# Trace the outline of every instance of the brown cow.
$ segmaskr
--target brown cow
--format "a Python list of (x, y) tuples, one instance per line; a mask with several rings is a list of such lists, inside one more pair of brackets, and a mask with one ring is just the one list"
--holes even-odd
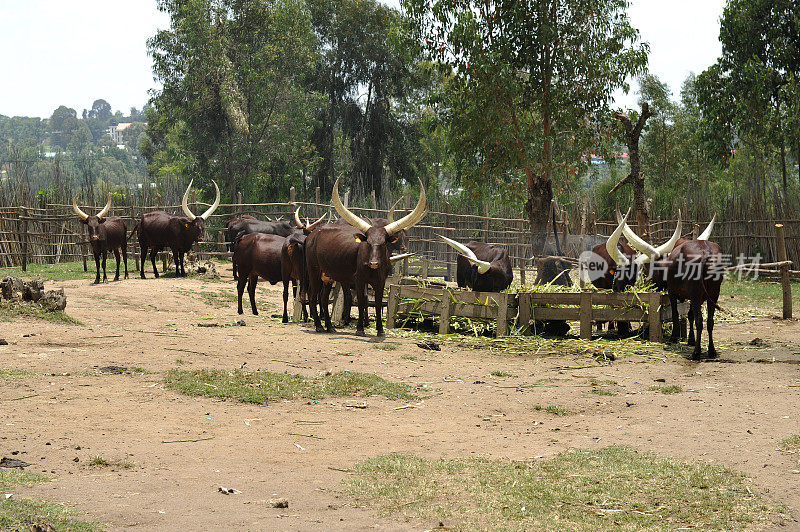
[(238, 299), (238, 313), (243, 315), (242, 300), (245, 285), (247, 285), (253, 315), (258, 315), (255, 300), (255, 292), (259, 276), (273, 285), (282, 280), (282, 265), (281, 260), (282, 250), (286, 237), (271, 234), (253, 233), (241, 237), (236, 243), (233, 260), (237, 266), (239, 273), (237, 285)]
[(314, 223), (309, 223), (307, 219), (305, 225), (301, 221), (299, 215), (300, 208), (298, 207), (295, 213), (295, 222), (298, 230), (287, 237), (282, 245), (281, 254), (281, 267), (284, 290), (283, 295), (284, 309), (282, 323), (288, 323), (288, 288), (290, 281), (293, 287), (293, 297), (297, 298), (297, 285), (300, 284), (300, 294), (302, 305), (302, 321), (307, 321), (308, 317), (306, 305), (307, 279), (305, 272), (305, 238), (321, 224), (326, 215), (324, 215)]
[(100, 284), (100, 259), (102, 254), (103, 282), (107, 282), (106, 265), (107, 254), (109, 250), (113, 250), (116, 260), (116, 272), (114, 281), (118, 281), (120, 273), (120, 249), (123, 257), (125, 270), (125, 279), (128, 279), (127, 258), (127, 232), (126, 227), (122, 219), (115, 216), (105, 217), (111, 207), (111, 198), (109, 193), (107, 204), (96, 216), (89, 216), (77, 206), (77, 193), (73, 199), (73, 210), (87, 227), (90, 243), (96, 264), (96, 277), (94, 284)]
[(459, 252), (457, 259), (457, 285), (461, 288), (468, 287), (477, 292), (500, 292), (509, 287), (513, 279), (513, 272), (508, 252), (502, 247), (482, 242), (471, 241), (464, 245), (456, 241), (437, 234), (439, 238)]
[[(406, 216), (383, 227), (376, 226), (363, 220), (344, 207), (338, 194), (338, 178), (333, 189), (332, 203), (341, 217), (353, 227), (334, 224), (323, 226), (309, 235), (306, 241), (306, 264), (309, 281), (308, 294), (311, 306), (310, 310), (317, 332), (333, 332), (328, 305), (328, 296), (333, 282), (340, 282), (342, 286), (355, 285), (359, 311), (357, 334), (363, 335), (367, 311), (366, 284), (372, 285), (375, 295), (377, 336), (385, 336), (381, 318), (383, 293), (386, 279), (391, 267), (388, 245), (399, 238), (397, 234), (422, 220), (426, 213), (426, 196), (421, 182), (421, 196), (415, 209)], [(323, 329), (317, 309), (318, 298), (327, 325)], [(396, 255), (395, 260), (404, 257)]]
[(186, 190), (182, 202), (182, 210), (186, 216), (178, 216), (162, 211), (155, 211), (144, 214), (138, 224), (138, 236), (141, 249), (141, 263), (140, 273), (141, 279), (145, 278), (144, 270), (148, 248), (151, 252), (151, 259), (155, 278), (159, 277), (156, 265), (156, 254), (166, 247), (171, 248), (175, 260), (177, 276), (185, 276), (184, 257), (185, 253), (190, 250), (193, 244), (201, 239), (205, 231), (205, 221), (216, 209), (219, 205), (221, 197), (219, 189), (216, 182), (212, 181), (216, 190), (216, 199), (209, 209), (199, 216), (195, 216), (188, 207), (187, 202), (193, 179)]

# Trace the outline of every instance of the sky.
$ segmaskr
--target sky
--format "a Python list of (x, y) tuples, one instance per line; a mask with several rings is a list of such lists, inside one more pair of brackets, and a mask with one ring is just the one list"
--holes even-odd
[[(48, 117), (61, 104), (75, 109), (79, 115), (98, 98), (106, 99), (113, 108), (127, 114), (131, 106), (140, 109), (149, 99), (148, 91), (155, 86), (145, 40), (168, 25), (168, 17), (156, 9), (155, 0), (0, 0), (0, 48), (3, 52), (3, 76), (0, 82), (0, 114), (10, 116), (33, 116)], [(725, 0), (631, 0), (629, 15), (634, 26), (640, 30), (642, 39), (650, 43), (650, 71), (669, 85), (675, 99), (679, 98), (681, 84), (690, 72), (699, 73), (716, 61), (721, 49), (718, 39), (718, 26)], [(615, 93), (615, 107), (636, 107), (635, 81), (630, 94)], [(399, 0), (387, 0), (388, 4), (397, 6)]]

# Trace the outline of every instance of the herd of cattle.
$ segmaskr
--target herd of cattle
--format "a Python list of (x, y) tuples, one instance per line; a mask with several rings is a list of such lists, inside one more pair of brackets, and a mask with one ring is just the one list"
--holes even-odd
[[(226, 232), (229, 249), (233, 254), (233, 274), (237, 282), (238, 312), (243, 314), (242, 297), (247, 286), (253, 314), (258, 314), (255, 302), (255, 292), (259, 276), (272, 284), (283, 281), (283, 322), (288, 322), (288, 287), (291, 282), (295, 298), (299, 284), (304, 320), (310, 312), (318, 332), (333, 332), (328, 301), (333, 284), (338, 282), (343, 288), (346, 322), (355, 290), (358, 309), (357, 333), (362, 335), (367, 324), (367, 284), (374, 290), (377, 335), (384, 336), (381, 314), (384, 289), (393, 262), (409, 257), (406, 231), (423, 219), (428, 211), (424, 187), (420, 181), (420, 197), (414, 210), (397, 220), (393, 219), (396, 203), (385, 218), (360, 218), (341, 203), (338, 179), (333, 188), (332, 203), (341, 219), (325, 223), (325, 215), (313, 222), (300, 220), (300, 207), (295, 211), (293, 224), (279, 220), (262, 221), (245, 214), (228, 221)], [(609, 238), (593, 247), (591, 256), (601, 263), (600, 273), (590, 280), (599, 289), (624, 290), (646, 275), (662, 290), (666, 290), (672, 303), (673, 330), (671, 341), (678, 341), (679, 328), (678, 301), (690, 300), (688, 344), (694, 345), (694, 357), (699, 357), (702, 322), (701, 304), (707, 302), (708, 357), (716, 357), (712, 333), (722, 277), (719, 272), (722, 254), (719, 244), (709, 241), (714, 222), (696, 239), (681, 238), (680, 214), (673, 237), (663, 244), (654, 247), (636, 234), (627, 224), (627, 217), (617, 213), (618, 225)], [(155, 277), (159, 275), (156, 266), (156, 254), (168, 247), (173, 252), (177, 276), (185, 276), (184, 254), (204, 236), (206, 221), (220, 204), (220, 192), (215, 182), (216, 200), (203, 214), (196, 216), (189, 209), (187, 199), (192, 185), (191, 181), (182, 199), (183, 217), (158, 210), (144, 214), (129, 235), (122, 218), (107, 215), (111, 207), (111, 197), (99, 213), (91, 217), (77, 206), (77, 194), (73, 201), (73, 209), (87, 229), (96, 264), (95, 283), (99, 283), (102, 259), (103, 281), (107, 281), (106, 254), (113, 250), (117, 263), (115, 280), (119, 280), (121, 252), (128, 278), (126, 249), (128, 237), (137, 234), (141, 250), (140, 276), (144, 279), (145, 260), (149, 249)], [(509, 288), (514, 278), (508, 250), (494, 244), (473, 241), (463, 244), (438, 234), (437, 237), (457, 251), (457, 285), (481, 292), (499, 292)], [(553, 258), (557, 266), (538, 281), (560, 284), (572, 284), (568, 273), (573, 263), (561, 254), (556, 231), (555, 239), (558, 256)], [(626, 331), (627, 323), (620, 323), (620, 334)]]

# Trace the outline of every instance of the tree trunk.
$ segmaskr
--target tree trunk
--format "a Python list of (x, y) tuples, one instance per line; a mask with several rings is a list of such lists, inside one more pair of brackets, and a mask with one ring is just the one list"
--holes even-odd
[(636, 222), (638, 233), (644, 240), (649, 240), (649, 217), (645, 193), (645, 184), (644, 175), (641, 169), (641, 162), (639, 152), (639, 141), (642, 130), (648, 118), (652, 116), (649, 106), (646, 102), (642, 104), (642, 111), (635, 126), (626, 113), (618, 112), (614, 114), (615, 118), (621, 121), (625, 128), (625, 134), (630, 166), (630, 174), (612, 188), (609, 194), (612, 194), (623, 185), (629, 183), (633, 186), (634, 206)]

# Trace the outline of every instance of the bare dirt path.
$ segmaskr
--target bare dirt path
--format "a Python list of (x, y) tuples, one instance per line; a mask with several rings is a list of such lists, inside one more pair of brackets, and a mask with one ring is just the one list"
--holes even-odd
[[(620, 444), (669, 456), (727, 465), (752, 477), (752, 487), (800, 515), (798, 457), (780, 452), (779, 439), (800, 432), (800, 323), (760, 319), (739, 324), (721, 323), (716, 330), (722, 361), (696, 363), (644, 343), (640, 355), (621, 356), (610, 366), (597, 366), (589, 356), (520, 356), (471, 346), (468, 341), (443, 343), (441, 352), (422, 351), (412, 338), (389, 336), (383, 343), (344, 332), (332, 336), (315, 334), (305, 325), (284, 325), (270, 315), (279, 313), (280, 286), (263, 288), (259, 297), (270, 305), (260, 316), (244, 315), (246, 326), (235, 326), (234, 284), (172, 278), (133, 280), (91, 287), (86, 281), (50, 282), (47, 286), (64, 286), (69, 298), (67, 312), (85, 326), (69, 326), (29, 320), (0, 323), (0, 336), (12, 344), (0, 347), (0, 367), (36, 372), (31, 378), (0, 379), (0, 455), (17, 455), (58, 480), (14, 491), (18, 497), (33, 497), (75, 505), (85, 519), (101, 521), (108, 529), (262, 529), (293, 530), (426, 529), (439, 523), (399, 521), (356, 506), (344, 492), (343, 482), (354, 462), (388, 452), (412, 453), (425, 458), (483, 456), (514, 459), (550, 456), (570, 448), (589, 448)], [(419, 387), (426, 398), (401, 409), (405, 402), (372, 397), (278, 402), (260, 406), (184, 396), (163, 387), (163, 373), (169, 369), (242, 368), (317, 375), (329, 370), (363, 371)], [(143, 368), (148, 374), (112, 374), (101, 370), (110, 366)], [(682, 393), (667, 395), (647, 389), (655, 385), (680, 385)], [(265, 502), (275, 496), (288, 498), (289, 509), (270, 508)], [(567, 408), (570, 414), (558, 416), (535, 408), (552, 404)], [(118, 464), (109, 468), (88, 465), (96, 455)], [(219, 494), (220, 485), (243, 491), (239, 495)], [(297, 420), (323, 422), (312, 426), (297, 424)], [(161, 442), (190, 439), (203, 441), (176, 443)], [(366, 402), (365, 410), (347, 406)], [(617, 395), (597, 395), (598, 388)], [(748, 345), (757, 336), (761, 346)], [(496, 370), (513, 376), (492, 376)]]

